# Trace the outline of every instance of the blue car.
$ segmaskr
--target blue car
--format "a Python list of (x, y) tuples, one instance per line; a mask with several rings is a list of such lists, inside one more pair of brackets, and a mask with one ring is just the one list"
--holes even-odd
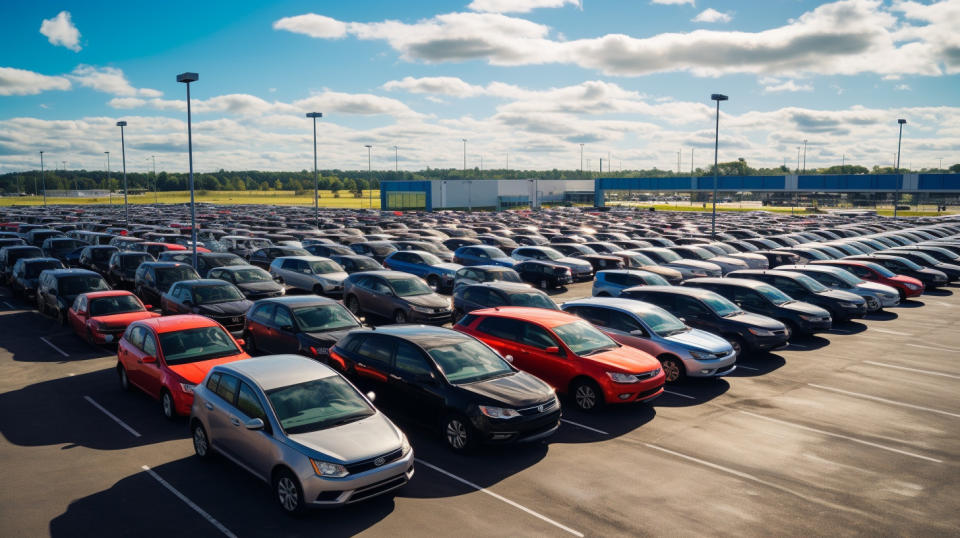
[(412, 250), (406, 251), (397, 251), (390, 254), (384, 259), (383, 265), (388, 269), (413, 274), (424, 279), (433, 290), (437, 291), (443, 289), (452, 289), (456, 271), (463, 266), (455, 263), (446, 263), (436, 256), (428, 252)]
[(505, 254), (503, 251), (496, 247), (487, 245), (466, 245), (458, 248), (454, 251), (453, 261), (464, 266), (487, 265), (491, 265), (507, 267), (513, 267), (516, 261)]

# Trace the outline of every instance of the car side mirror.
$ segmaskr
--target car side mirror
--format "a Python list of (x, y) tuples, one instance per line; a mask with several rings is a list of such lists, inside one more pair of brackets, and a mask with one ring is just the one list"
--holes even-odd
[(238, 339), (236, 339), (237, 344), (241, 347), (245, 346), (246, 343), (244, 339), (240, 338)]
[(145, 304), (143, 305), (145, 310), (151, 310), (153, 307), (153, 305), (151, 304)]
[(509, 363), (513, 363), (514, 359), (515, 358), (511, 355), (507, 355), (503, 358)]
[(376, 398), (376, 394), (372, 391), (370, 391), (366, 393), (366, 397), (372, 402), (374, 402)]
[(265, 422), (260, 418), (254, 418), (244, 422), (245, 428), (252, 431), (261, 430), (265, 428)]
[(146, 364), (155, 363), (157, 362), (157, 358), (155, 356), (151, 356), (147, 355), (149, 356), (144, 356), (141, 360), (141, 362)]
[(556, 346), (550, 346), (552, 347), (547, 347), (544, 351), (549, 354), (559, 354), (560, 352), (560, 348)]
[(431, 372), (426, 373), (420, 373), (415, 376), (415, 380), (422, 383), (432, 383), (435, 379), (435, 375)]
[(629, 334), (634, 336), (645, 337), (646, 335), (644, 331), (640, 329), (637, 329), (630, 331)]

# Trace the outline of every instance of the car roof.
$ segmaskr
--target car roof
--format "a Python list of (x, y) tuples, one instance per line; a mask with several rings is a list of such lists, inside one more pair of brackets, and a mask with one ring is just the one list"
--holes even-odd
[(279, 261), (290, 260), (315, 261), (332, 261), (328, 258), (314, 255), (296, 255), (292, 256), (282, 256), (274, 258), (274, 263)]
[(676, 286), (635, 286), (624, 291), (636, 291), (654, 293), (668, 293), (684, 295), (694, 297), (702, 297), (712, 293), (711, 291), (699, 288)]
[(398, 271), (384, 270), (374, 270), (372, 271), (367, 271), (357, 272), (350, 275), (349, 278), (353, 280), (360, 276), (367, 275), (378, 276), (386, 278), (420, 278), (415, 275), (408, 273)]
[(195, 279), (191, 280), (187, 280), (179, 281), (175, 283), (181, 287), (196, 287), (216, 285), (219, 286), (233, 286), (230, 283), (223, 280), (217, 279)]
[(637, 276), (646, 276), (656, 274), (649, 271), (642, 270), (636, 269), (604, 269), (596, 273), (597, 276), (601, 275), (614, 274), (623, 274)]
[(190, 265), (182, 262), (168, 262), (156, 261), (154, 262), (143, 262), (139, 267), (152, 267), (160, 269), (161, 268), (172, 268), (181, 266), (185, 266), (190, 267)]
[(539, 308), (527, 307), (496, 307), (474, 310), (469, 314), (473, 315), (494, 316), (507, 318), (528, 320), (536, 322), (550, 328), (566, 324), (581, 319), (565, 312)]
[(494, 281), (492, 282), (485, 282), (466, 285), (466, 288), (474, 287), (491, 288), (497, 289), (509, 293), (518, 293), (523, 292), (528, 293), (535, 289), (528, 284), (524, 283), (501, 281)]
[(81, 295), (91, 299), (102, 298), (106, 297), (127, 296), (131, 296), (135, 295), (131, 292), (126, 290), (107, 290), (105, 291), (88, 292)]
[(727, 277), (722, 278), (714, 277), (701, 277), (690, 279), (684, 282), (694, 283), (730, 285), (754, 288), (764, 286), (768, 286), (770, 285), (760, 281), (745, 278)]
[(796, 265), (784, 265), (782, 270), (787, 271), (794, 271), (798, 272), (808, 270), (826, 273), (836, 274), (842, 271), (846, 272), (844, 269), (825, 265), (813, 265), (800, 264)]
[(243, 376), (255, 382), (262, 389), (266, 391), (311, 380), (333, 377), (338, 375), (333, 369), (321, 363), (303, 356), (290, 354), (283, 355), (271, 355), (252, 358), (216, 366), (213, 370), (228, 373), (235, 373)]
[(219, 324), (215, 321), (202, 315), (190, 314), (183, 314), (140, 320), (134, 323), (149, 325), (158, 333), (165, 333), (196, 328), (218, 326)]
[(100, 277), (99, 273), (87, 269), (71, 268), (64, 269), (52, 269), (44, 271), (43, 272), (56, 277), (69, 276), (76, 276), (80, 275), (89, 276), (95, 276)]
[(606, 297), (589, 297), (565, 302), (561, 307), (570, 305), (573, 306), (600, 306), (614, 308), (630, 312), (641, 313), (664, 310), (661, 307), (641, 301), (633, 299)]
[(340, 304), (336, 300), (326, 297), (311, 295), (304, 295), (300, 296), (289, 296), (269, 298), (258, 300), (257, 304), (269, 303), (282, 304), (293, 307), (300, 306), (317, 305)]
[(466, 266), (462, 268), (479, 269), (483, 271), (509, 271), (514, 270), (510, 267), (501, 266), (495, 265), (477, 265), (473, 266)]
[(372, 334), (386, 334), (408, 340), (427, 350), (468, 340), (472, 338), (466, 334), (446, 328), (427, 325), (408, 324), (406, 325), (395, 325), (385, 326), (373, 329), (358, 329), (355, 333)]
[(773, 269), (767, 270), (747, 270), (740, 270), (732, 272), (735, 275), (767, 275), (780, 276), (788, 278), (794, 278), (802, 274), (794, 271), (780, 270)]

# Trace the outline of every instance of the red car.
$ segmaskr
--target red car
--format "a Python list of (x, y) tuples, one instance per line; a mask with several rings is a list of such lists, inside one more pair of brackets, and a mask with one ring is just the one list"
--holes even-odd
[(163, 414), (170, 419), (178, 415), (189, 415), (193, 401), (193, 387), (202, 381), (210, 369), (217, 365), (249, 358), (242, 348), (243, 342), (235, 340), (219, 323), (201, 315), (177, 315), (138, 321), (129, 326), (118, 344), (118, 360), (117, 369), (121, 387), (127, 391), (134, 385), (154, 398), (160, 400)]
[[(141, 242), (131, 247), (131, 249), (148, 253), (158, 259), (160, 253), (168, 251), (178, 251), (193, 250), (186, 247), (186, 246), (174, 243), (150, 242)], [(197, 248), (197, 252), (210, 252), (210, 250), (198, 245)]]
[(144, 305), (132, 292), (117, 290), (84, 293), (78, 296), (67, 312), (67, 321), (77, 335), (93, 344), (115, 344), (131, 322), (158, 317), (161, 315), (149, 311), (151, 305)]
[(896, 274), (879, 264), (867, 261), (849, 260), (840, 259), (838, 260), (818, 260), (809, 262), (810, 264), (825, 265), (845, 269), (863, 280), (887, 285), (896, 288), (899, 292), (901, 300), (922, 295), (924, 288), (923, 282), (913, 277)]
[(637, 349), (620, 345), (588, 322), (565, 312), (525, 307), (501, 307), (476, 310), (464, 316), (453, 328), (481, 340), (512, 361), (515, 366), (536, 376), (553, 386), (559, 393), (570, 395), (578, 408), (585, 411), (595, 410), (607, 403), (624, 403), (650, 400), (662, 394), (665, 381), (665, 375), (658, 360), (647, 353)]

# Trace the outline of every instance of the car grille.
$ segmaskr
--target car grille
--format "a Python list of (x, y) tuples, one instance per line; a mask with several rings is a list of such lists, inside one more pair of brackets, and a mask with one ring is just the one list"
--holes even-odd
[(555, 398), (550, 401), (539, 405), (521, 409), (517, 409), (519, 413), (524, 416), (534, 415), (551, 411), (555, 409), (559, 404), (558, 400)]
[(641, 399), (647, 397), (656, 393), (662, 389), (664, 385), (661, 385), (651, 389), (637, 393), (636, 399)]
[(643, 380), (652, 378), (656, 376), (660, 373), (661, 369), (659, 368), (646, 372), (632, 374), (639, 380)]
[(244, 324), (244, 316), (222, 316), (212, 318), (230, 331), (237, 331), (243, 328)]
[(787, 330), (785, 329), (781, 330), (776, 330), (770, 331), (775, 335), (787, 335)]
[(370, 498), (404, 485), (407, 481), (406, 474), (401, 474), (376, 483), (356, 490), (348, 502), (350, 503)]
[[(402, 449), (396, 449), (395, 451), (376, 457), (350, 464), (345, 466), (350, 474), (355, 474), (360, 473), (377, 468), (397, 460), (402, 456)], [(379, 464), (375, 463), (381, 458), (384, 458)]]

